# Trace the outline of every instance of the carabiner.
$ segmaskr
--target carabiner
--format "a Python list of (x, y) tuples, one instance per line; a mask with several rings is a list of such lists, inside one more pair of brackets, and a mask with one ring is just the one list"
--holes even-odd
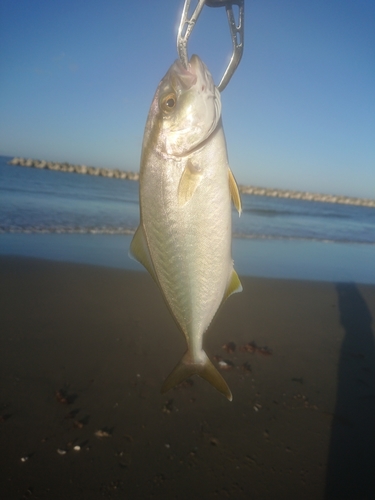
[(188, 66), (187, 43), (193, 29), (203, 7), (205, 3), (205, 0), (198, 0), (198, 3), (190, 19), (188, 19), (188, 13), (190, 5), (190, 0), (185, 0), (178, 31), (177, 40), (177, 49), (179, 57), (183, 64), (186, 69)]
[[(244, 45), (244, 0), (198, 0), (198, 3), (189, 20), (188, 15), (191, 0), (185, 0), (177, 36), (177, 49), (179, 57), (186, 69), (188, 65), (187, 45), (188, 40), (204, 5), (211, 7), (221, 7), (225, 6), (231, 34), (233, 49), (231, 59), (217, 88), (221, 91), (226, 87), (234, 73), (242, 57)], [(238, 22), (236, 22), (232, 7), (235, 3), (239, 8), (239, 17)]]

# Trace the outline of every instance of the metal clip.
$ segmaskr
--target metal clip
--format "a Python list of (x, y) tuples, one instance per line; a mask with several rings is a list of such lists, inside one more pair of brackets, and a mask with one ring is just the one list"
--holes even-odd
[[(187, 43), (196, 22), (204, 5), (211, 7), (225, 7), (228, 19), (233, 48), (232, 57), (217, 88), (221, 91), (226, 87), (234, 73), (241, 59), (244, 45), (244, 0), (198, 0), (198, 3), (189, 20), (188, 15), (191, 0), (185, 0), (177, 36), (177, 49), (179, 57), (186, 69), (188, 65)], [(235, 4), (239, 7), (239, 18), (237, 23), (235, 19), (232, 6)]]

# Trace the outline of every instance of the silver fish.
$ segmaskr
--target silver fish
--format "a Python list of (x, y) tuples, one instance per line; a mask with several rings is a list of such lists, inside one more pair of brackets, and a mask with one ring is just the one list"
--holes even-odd
[(236, 182), (228, 164), (226, 145), (221, 118), (221, 102), (220, 95), (207, 68), (197, 55), (193, 55), (186, 70), (179, 60), (174, 62), (157, 88), (148, 116), (143, 141), (140, 174), (140, 224), (131, 243), (130, 255), (139, 261), (149, 272), (159, 287), (171, 313), (186, 339), (187, 350), (180, 362), (167, 378), (162, 387), (162, 392), (166, 392), (193, 374), (197, 374), (209, 382), (231, 401), (232, 395), (228, 385), (211, 362), (202, 347), (203, 336), (220, 306), (229, 295), (242, 290), (241, 283), (234, 269), (231, 254), (231, 196), (237, 209), (241, 214), (241, 202)]

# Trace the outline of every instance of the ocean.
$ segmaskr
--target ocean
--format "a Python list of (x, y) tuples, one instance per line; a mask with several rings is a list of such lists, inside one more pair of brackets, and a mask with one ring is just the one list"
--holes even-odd
[[(138, 264), (129, 258), (127, 254), (132, 235), (139, 222), (138, 191), (138, 182), (109, 178), (7, 165), (11, 157), (2, 156), (0, 160), (0, 254), (10, 254), (79, 262), (129, 269), (143, 269)], [(375, 283), (375, 208), (249, 195), (242, 195), (243, 212), (240, 218), (233, 208), (233, 257), (239, 274), (276, 278), (305, 279)]]

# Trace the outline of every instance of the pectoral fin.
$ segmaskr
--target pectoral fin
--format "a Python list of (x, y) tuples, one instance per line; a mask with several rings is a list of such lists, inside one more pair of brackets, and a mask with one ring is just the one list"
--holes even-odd
[(178, 188), (178, 201), (180, 207), (184, 206), (192, 197), (200, 182), (201, 182), (202, 176), (198, 168), (194, 166), (191, 162), (187, 162), (186, 166), (181, 177)]
[(224, 301), (232, 294), (241, 292), (243, 289), (242, 285), (238, 276), (235, 270), (233, 268), (232, 273), (227, 288), (224, 295), (223, 301)]
[(132, 240), (129, 251), (129, 256), (133, 258), (142, 264), (150, 274), (157, 283), (157, 280), (151, 258), (149, 252), (145, 235), (141, 224), (137, 229)]
[(239, 213), (239, 215), (241, 215), (242, 209), (241, 200), (239, 192), (237, 183), (232, 172), (231, 171), (229, 167), (228, 168), (229, 184), (231, 196), (234, 204)]

